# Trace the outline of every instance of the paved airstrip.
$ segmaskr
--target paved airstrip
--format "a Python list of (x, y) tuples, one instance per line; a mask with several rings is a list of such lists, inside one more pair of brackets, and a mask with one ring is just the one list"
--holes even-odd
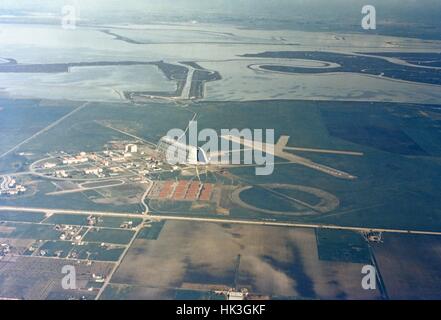
[(133, 213), (98, 211), (92, 211), (70, 210), (64, 209), (42, 208), (19, 207), (9, 206), (0, 206), (0, 211), (33, 212), (45, 213), (51, 215), (55, 213), (70, 214), (76, 215), (80, 214), (87, 215), (93, 215), (110, 216), (132, 218), (138, 218), (142, 217), (150, 219), (163, 220), (190, 221), (239, 224), (252, 225), (258, 225), (305, 228), (318, 228), (336, 230), (347, 230), (361, 232), (379, 232), (392, 233), (409, 234), (432, 235), (441, 236), (441, 232), (417, 230), (380, 228), (373, 228), (350, 226), (344, 226), (320, 224), (288, 223), (288, 222), (263, 221), (232, 219), (214, 218), (192, 217), (187, 217), (167, 215), (142, 215)]

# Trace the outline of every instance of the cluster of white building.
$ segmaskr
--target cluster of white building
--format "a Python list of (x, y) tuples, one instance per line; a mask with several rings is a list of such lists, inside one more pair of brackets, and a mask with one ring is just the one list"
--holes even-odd
[(88, 168), (84, 169), (84, 173), (87, 175), (95, 175), (99, 177), (102, 176), (103, 170), (102, 168), (96, 167), (91, 167), (93, 168)]
[(55, 174), (55, 177), (60, 178), (68, 178), (69, 176), (67, 172), (65, 171), (67, 170), (56, 170), (54, 174)]
[(17, 195), (23, 193), (27, 190), (25, 186), (22, 185), (17, 183), (16, 180), (8, 176), (5, 176), (4, 178), (3, 176), (3, 180), (0, 185), (0, 195)]
[(80, 241), (82, 237), (80, 233), (81, 227), (68, 225), (57, 225), (53, 228), (58, 231), (63, 231), (60, 235), (59, 239), (65, 241), (63, 240), (69, 241), (71, 240)]
[(79, 164), (84, 163), (89, 161), (89, 158), (87, 157), (85, 152), (81, 152), (79, 155), (72, 157), (67, 157), (63, 159), (62, 163), (65, 164), (69, 165), (74, 164)]
[[(55, 177), (60, 179), (67, 178), (71, 178), (73, 174), (78, 175), (78, 170), (85, 175), (93, 175), (99, 178), (117, 176), (126, 169), (131, 169), (136, 168), (140, 174), (146, 174), (163, 170), (162, 151), (158, 155), (158, 159), (151, 156), (143, 158), (144, 152), (140, 152), (139, 146), (133, 143), (129, 143), (124, 145), (121, 149), (115, 150), (105, 150), (101, 153), (90, 153), (82, 152), (72, 155), (66, 155), (56, 160), (48, 161), (42, 164), (40, 168), (47, 169), (52, 169), (50, 174)], [(67, 167), (71, 165), (80, 165), (73, 171)], [(196, 154), (190, 152), (191, 155), (196, 157), (200, 151), (191, 149), (191, 151), (196, 151)], [(173, 170), (177, 170), (179, 166), (174, 166)], [(139, 152), (139, 157), (135, 156)]]

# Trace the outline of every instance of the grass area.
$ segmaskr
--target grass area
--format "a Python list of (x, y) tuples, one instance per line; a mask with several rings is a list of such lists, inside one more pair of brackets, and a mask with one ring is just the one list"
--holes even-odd
[(95, 260), (104, 261), (117, 261), (125, 248), (120, 247), (116, 248), (110, 248), (104, 247), (97, 243), (90, 243), (83, 245), (75, 245), (68, 241), (46, 241), (38, 250), (38, 255), (42, 250), (46, 251), (45, 257), (57, 257), (64, 258), (68, 257), (71, 258)]
[[(61, 232), (54, 230), (53, 226), (49, 225), (33, 224), (25, 224), (13, 222), (8, 222), (1, 225), (3, 228), (0, 229), (0, 237), (4, 238), (25, 239), (50, 240), (56, 240), (60, 237)], [(8, 229), (10, 231), (4, 231), (4, 228)]]
[[(185, 129), (193, 114), (183, 109), (179, 109), (171, 105), (157, 104), (153, 103), (144, 105), (142, 108), (125, 103), (92, 103), (80, 111), (74, 114), (63, 122), (63, 126), (58, 126), (47, 132), (41, 135), (30, 143), (27, 149), (43, 154), (55, 150), (63, 150), (69, 152), (94, 151), (102, 149), (105, 144), (111, 140), (128, 140), (128, 136), (99, 124), (108, 125), (135, 135), (156, 143), (172, 127), (182, 128)], [(95, 138), (90, 139), (91, 135)]]
[(123, 247), (111, 248), (102, 246), (98, 243), (88, 243), (87, 245), (77, 246), (71, 251), (71, 255), (75, 252), (77, 259), (84, 259), (104, 261), (117, 261), (125, 249)]
[(158, 222), (154, 222), (148, 227), (143, 227), (140, 231), (137, 236), (137, 239), (153, 240), (157, 240), (163, 228), (166, 221), (163, 220)]
[(43, 213), (19, 212), (8, 212), (0, 211), (0, 221), (6, 221), (27, 222), (33, 222), (35, 223), (40, 222), (45, 218), (45, 214)]
[(45, 256), (50, 257), (56, 257), (65, 258), (67, 257), (69, 253), (74, 247), (70, 241), (47, 241), (38, 249), (40, 253), (43, 249), (46, 253)]
[(120, 228), (121, 225), (126, 223), (130, 221), (132, 222), (132, 227), (136, 227), (137, 226), (142, 222), (142, 218), (131, 218), (111, 217), (100, 217), (96, 225), (96, 226), (100, 227), (115, 228)]
[(255, 207), (266, 210), (275, 211), (286, 212), (287, 214), (291, 212), (297, 212), (306, 211), (305, 207), (299, 205), (291, 199), (288, 199), (283, 196), (270, 191), (263, 188), (251, 188), (240, 193), (240, 197), (242, 201)]
[(338, 230), (316, 229), (316, 235), (319, 258), (320, 260), (356, 263), (371, 263), (371, 258), (367, 242), (363, 238), (361, 234), (352, 231)]
[(128, 244), (133, 236), (135, 232), (131, 230), (124, 230), (96, 228), (91, 228), (83, 238), (84, 241), (91, 242), (105, 243), (122, 244)]
[(19, 143), (30, 137), (53, 122), (57, 120), (72, 110), (71, 104), (65, 105), (59, 104), (61, 105), (54, 107), (50, 106), (41, 106), (39, 100), (12, 100), (0, 98), (0, 126), (2, 133), (0, 136), (0, 155)]
[(88, 215), (82, 215), (62, 214), (54, 214), (48, 218), (45, 222), (45, 223), (54, 224), (77, 225), (81, 225), (85, 226), (88, 225), (87, 219)]

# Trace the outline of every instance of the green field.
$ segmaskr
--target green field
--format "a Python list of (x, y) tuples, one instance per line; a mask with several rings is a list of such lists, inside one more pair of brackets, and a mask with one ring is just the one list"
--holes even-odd
[(76, 253), (78, 259), (85, 259), (103, 261), (117, 261), (125, 249), (123, 247), (113, 248), (109, 248), (103, 247), (98, 243), (89, 243), (82, 246), (77, 246), (71, 251)]
[(60, 237), (61, 232), (54, 230), (53, 226), (51, 225), (32, 224), (26, 223), (7, 222), (2, 225), (3, 226), (11, 228), (11, 232), (0, 232), (0, 237), (4, 238), (25, 239), (51, 240), (56, 240)]
[(44, 250), (46, 253), (45, 257), (46, 256), (51, 257), (55, 257), (57, 256), (61, 258), (65, 258), (67, 257), (69, 253), (74, 247), (70, 241), (46, 241), (41, 247), (40, 245), (39, 251)]
[(133, 236), (135, 232), (130, 230), (106, 229), (101, 228), (99, 229), (95, 228), (91, 228), (84, 237), (83, 240), (89, 242), (105, 243), (122, 244), (128, 244)]
[(16, 211), (10, 212), (4, 211), (0, 211), (0, 221), (8, 221), (29, 222), (40, 222), (45, 218), (45, 214), (43, 213), (17, 212)]
[[(110, 126), (156, 143), (172, 127), (185, 128), (193, 114), (181, 108), (153, 103), (139, 107), (123, 103), (119, 104), (115, 103), (92, 103), (85, 108), (74, 114), (63, 122), (63, 125), (57, 126), (33, 140), (21, 150), (36, 152), (42, 154), (56, 150), (63, 150), (67, 152), (94, 151), (101, 150), (105, 144), (111, 140), (122, 140), (133, 139), (117, 131), (105, 127)], [(169, 129), (166, 124), (171, 124)]]
[(23, 141), (63, 116), (72, 110), (72, 104), (65, 105), (61, 102), (56, 106), (42, 106), (38, 100), (12, 100), (0, 98), (0, 128), (2, 129), (2, 133), (0, 137), (0, 154), (4, 153), (19, 143)]
[(347, 231), (320, 229), (316, 229), (316, 235), (318, 252), (320, 260), (359, 263), (363, 263), (367, 264), (371, 262), (370, 252), (367, 243), (359, 233)]
[(162, 220), (163, 221), (155, 222), (151, 223), (151, 226), (147, 227), (143, 227), (140, 231), (137, 236), (137, 239), (153, 240), (157, 240), (163, 228), (166, 221)]

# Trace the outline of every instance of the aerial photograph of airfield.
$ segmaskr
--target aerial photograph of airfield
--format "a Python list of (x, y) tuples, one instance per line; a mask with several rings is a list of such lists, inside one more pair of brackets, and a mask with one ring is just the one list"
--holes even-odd
[[(170, 15), (173, 5), (143, 18), (136, 14), (149, 7), (146, 1), (127, 0), (127, 7), (115, 14), (122, 2), (101, 1), (105, 15), (83, 0), (72, 1), (73, 7), (81, 7), (81, 19), (65, 28), (59, 20), (65, 0), (36, 5), (27, 0), (20, 5), (8, 0), (0, 9), (0, 299), (82, 299), (86, 300), (127, 299), (229, 300), (374, 299), (441, 299), (441, 37), (415, 22), (411, 34), (393, 19), (373, 32), (361, 29), (361, 1), (352, 1), (355, 22), (346, 27), (333, 22), (324, 30), (319, 22), (294, 25), (275, 18), (235, 18), (221, 10), (206, 16), (197, 12), (199, 1), (186, 0), (181, 15)], [(188, 132), (191, 121), (218, 132), (221, 140), (237, 147), (228, 154), (261, 151), (271, 156), (273, 171), (267, 175), (255, 175), (260, 164), (216, 161), (218, 154), (205, 149), (203, 140), (197, 146), (166, 136), (171, 128)], [(274, 143), (257, 143), (238, 135), (221, 135), (222, 129), (274, 130)], [(63, 266), (75, 266), (76, 287), (63, 288)], [(366, 289), (362, 284), (365, 265), (375, 268), (375, 288)], [(177, 164), (168, 162), (167, 151), (171, 146), (185, 155)]]

